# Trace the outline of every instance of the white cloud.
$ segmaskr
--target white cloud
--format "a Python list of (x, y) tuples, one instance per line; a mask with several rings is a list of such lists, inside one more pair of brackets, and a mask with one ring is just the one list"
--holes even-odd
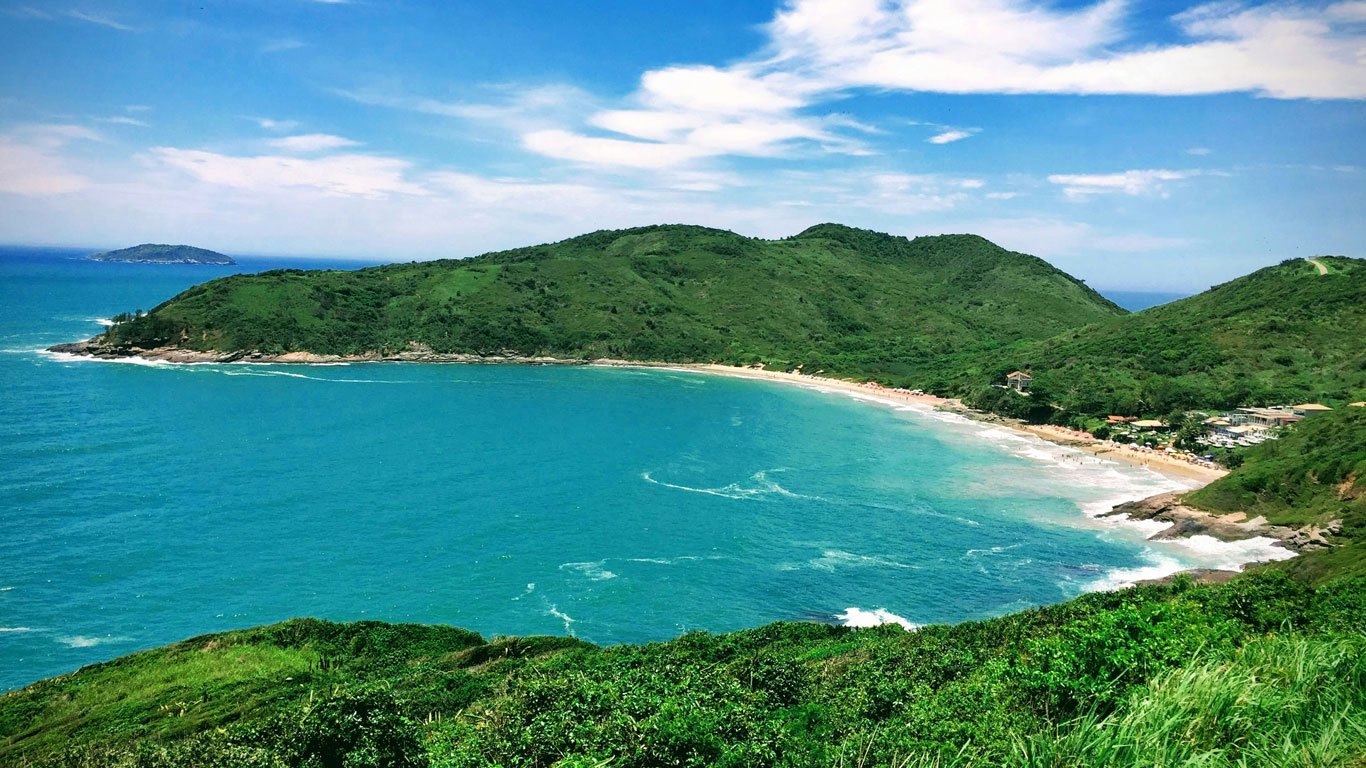
[(291, 38), (281, 38), (267, 41), (261, 45), (260, 50), (263, 53), (273, 53), (299, 49), (305, 47), (305, 43), (299, 40)]
[(1100, 253), (1111, 254), (1149, 253), (1170, 248), (1188, 246), (1197, 242), (1188, 238), (1158, 236), (1147, 233), (1126, 233), (1095, 227), (1085, 222), (1048, 218), (1014, 218), (979, 221), (969, 224), (970, 229), (1007, 248), (1049, 258), (1061, 256), (1082, 256)]
[(108, 117), (96, 118), (97, 122), (120, 125), (124, 125), (142, 127), (149, 127), (148, 123), (142, 120), (126, 116), (117, 115)]
[[(952, 93), (1180, 94), (1246, 92), (1281, 98), (1366, 98), (1366, 35), (1355, 23), (1360, 3), (1339, 3), (1319, 11), (1281, 2), (1248, 7), (1233, 3), (1201, 5), (1171, 18), (1181, 37), (1175, 43), (1153, 44), (1131, 26), (1127, 0), (1104, 0), (1070, 8), (1021, 0), (789, 0), (766, 28), (770, 42), (759, 55), (729, 66), (671, 66), (645, 72), (626, 106), (564, 117), (559, 123), (522, 131), (525, 149), (578, 163), (657, 168), (692, 164), (719, 155), (779, 157), (809, 147), (832, 153), (870, 154), (869, 148), (842, 134), (851, 128), (835, 116), (824, 118), (810, 114), (814, 107), (858, 90), (926, 91)], [(946, 144), (970, 138), (976, 130), (939, 125), (929, 143)], [(469, 109), (427, 104), (425, 110), (466, 117)]]
[(80, 9), (74, 9), (66, 12), (66, 16), (81, 21), (121, 31), (135, 31), (133, 27), (129, 26), (106, 14)]
[(257, 123), (259, 127), (265, 130), (285, 132), (291, 131), (298, 127), (299, 123), (294, 120), (280, 120), (263, 117), (257, 117), (253, 118), (247, 118)]
[(1340, 3), (1318, 10), (1280, 1), (1251, 7), (1225, 1), (1198, 6), (1171, 19), (1184, 39), (1160, 46), (1136, 37), (1127, 23), (1127, 2), (1108, 0), (1080, 7), (1060, 8), (1018, 0), (894, 0), (887, 2), (828, 0), (792, 0), (770, 27), (776, 53), (772, 64), (799, 71), (822, 89), (873, 88), (954, 93), (1189, 94), (1247, 92), (1282, 98), (1366, 98), (1366, 81), (1360, 56), (1366, 35), (1355, 25), (1360, 3)]
[(784, 113), (804, 105), (804, 101), (779, 83), (770, 82), (743, 68), (721, 69), (710, 66), (673, 67), (646, 72), (641, 79), (640, 98), (646, 104), (657, 109), (733, 116), (760, 113)]
[(1206, 156), (1210, 155), (1212, 151), (1208, 148), (1202, 147), (1191, 147), (1186, 150), (1186, 153), (1193, 156)]
[(84, 189), (92, 183), (88, 177), (70, 169), (66, 160), (58, 153), (69, 144), (78, 141), (98, 142), (103, 140), (99, 133), (80, 126), (56, 124), (21, 126), (7, 135), (0, 136), (0, 193), (34, 197), (41, 197), (66, 194)]
[(1133, 196), (1146, 195), (1166, 195), (1165, 182), (1183, 180), (1196, 174), (1189, 171), (1177, 171), (1162, 169), (1130, 170), (1118, 173), (1102, 174), (1055, 174), (1048, 177), (1048, 182), (1063, 186), (1064, 194), (1071, 198), (1080, 199), (1094, 195), (1120, 193)]
[(945, 144), (954, 142), (969, 138), (974, 134), (974, 132), (959, 130), (948, 130), (935, 135), (926, 140), (928, 143), (937, 144)]
[(992, 192), (986, 193), (985, 198), (993, 200), (1009, 200), (1018, 196), (1017, 192), (998, 192)]
[(591, 137), (556, 129), (532, 131), (523, 137), (523, 146), (532, 152), (578, 163), (648, 169), (660, 169), (676, 166), (713, 153), (698, 147), (674, 144)]
[(268, 140), (267, 144), (274, 148), (290, 152), (303, 153), (309, 153), (334, 150), (358, 146), (362, 143), (341, 136), (315, 133), (298, 135)]
[(333, 155), (319, 158), (304, 158), (281, 156), (233, 156), (205, 151), (155, 146), (148, 155), (151, 162), (181, 171), (207, 183), (246, 190), (269, 190), (289, 188), (305, 188), (330, 196), (351, 196), (369, 198), (382, 198), (393, 194), (428, 195), (427, 189), (407, 179), (412, 164), (399, 159), (360, 154)]

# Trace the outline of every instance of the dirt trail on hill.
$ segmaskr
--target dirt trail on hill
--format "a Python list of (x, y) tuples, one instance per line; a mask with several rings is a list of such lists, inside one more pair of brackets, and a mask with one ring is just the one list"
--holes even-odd
[(1313, 258), (1307, 258), (1306, 260), (1318, 270), (1318, 275), (1328, 275), (1328, 267), (1318, 260)]

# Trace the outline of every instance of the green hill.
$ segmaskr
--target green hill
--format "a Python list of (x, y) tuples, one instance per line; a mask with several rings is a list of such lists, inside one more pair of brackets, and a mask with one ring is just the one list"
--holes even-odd
[(197, 264), (232, 265), (236, 263), (232, 258), (218, 252), (186, 245), (143, 244), (127, 248), (92, 254), (86, 258), (96, 261), (162, 264)]
[(786, 240), (756, 240), (723, 231), (690, 226), (662, 226), (599, 232), (556, 243), (458, 260), (391, 265), (354, 271), (282, 271), (227, 277), (189, 289), (142, 316), (116, 325), (99, 341), (113, 348), (176, 346), (184, 349), (338, 354), (391, 353), (419, 346), (441, 354), (505, 354), (679, 362), (753, 362), (901, 381), (919, 378), (965, 350), (987, 351), (1021, 339), (1040, 339), (1124, 312), (1082, 284), (1039, 259), (1002, 249), (977, 236), (957, 235), (908, 239), (832, 225), (820, 225)]
[(1354, 579), (1309, 590), (1278, 574), (1261, 574), (1211, 588), (1185, 582), (1084, 596), (1071, 602), (988, 621), (904, 631), (896, 625), (861, 631), (816, 624), (779, 624), (723, 635), (689, 634), (671, 642), (601, 648), (566, 638), (485, 639), (451, 628), (305, 620), (199, 638), (92, 666), (0, 697), (0, 763), (10, 766), (417, 768), (723, 766), (940, 766), (1205, 766), (1210, 767), (1353, 766), (1366, 752), (1366, 582)]
[(1074, 330), (1035, 344), (1020, 344), (994, 358), (992, 366), (965, 367), (965, 376), (978, 375), (975, 386), (1004, 381), (1004, 374), (1017, 368), (1032, 371), (1037, 399), (1046, 398), (1071, 414), (1159, 415), (1186, 408), (1211, 408), (1321, 401), (1339, 403), (1361, 399), (1366, 392), (1366, 265), (1366, 260), (1323, 256), (1329, 274), (1320, 275), (1315, 266), (1300, 258), (1269, 267), (1182, 300)]

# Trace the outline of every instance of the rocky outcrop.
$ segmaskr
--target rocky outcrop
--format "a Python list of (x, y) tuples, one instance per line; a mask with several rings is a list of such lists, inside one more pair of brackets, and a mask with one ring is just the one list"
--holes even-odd
[(1183, 505), (1179, 492), (1170, 492), (1116, 506), (1103, 516), (1124, 516), (1137, 520), (1152, 520), (1169, 523), (1169, 527), (1149, 538), (1156, 539), (1169, 539), (1199, 535), (1208, 535), (1228, 542), (1260, 536), (1277, 539), (1283, 547), (1295, 552), (1309, 552), (1334, 546), (1331, 537), (1341, 534), (1341, 521), (1333, 521), (1321, 526), (1306, 526), (1301, 528), (1273, 525), (1261, 516), (1248, 520), (1242, 512), (1221, 515)]

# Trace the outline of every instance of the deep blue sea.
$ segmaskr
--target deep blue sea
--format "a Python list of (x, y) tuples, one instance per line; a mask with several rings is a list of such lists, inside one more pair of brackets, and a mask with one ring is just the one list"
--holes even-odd
[(1172, 302), (1190, 295), (1189, 293), (1138, 291), (1105, 290), (1101, 292), (1104, 296), (1128, 311), (1135, 312)]
[[(1170, 480), (944, 414), (782, 384), (667, 370), (393, 364), (319, 366), (138, 364), (79, 360), (38, 351), (50, 344), (89, 337), (113, 313), (152, 306), (194, 283), (229, 273), (232, 268), (104, 264), (77, 260), (78, 252), (9, 248), (0, 256), (0, 690), (187, 636), (304, 616), (448, 623), (490, 634), (569, 633), (601, 644), (667, 639), (689, 630), (730, 630), (778, 620), (948, 622), (987, 617), (1190, 565), (1229, 565), (1242, 555), (1215, 542), (1149, 543), (1142, 527), (1090, 518), (1113, 503), (1176, 487)], [(288, 262), (251, 260), (238, 270), (288, 266)]]

